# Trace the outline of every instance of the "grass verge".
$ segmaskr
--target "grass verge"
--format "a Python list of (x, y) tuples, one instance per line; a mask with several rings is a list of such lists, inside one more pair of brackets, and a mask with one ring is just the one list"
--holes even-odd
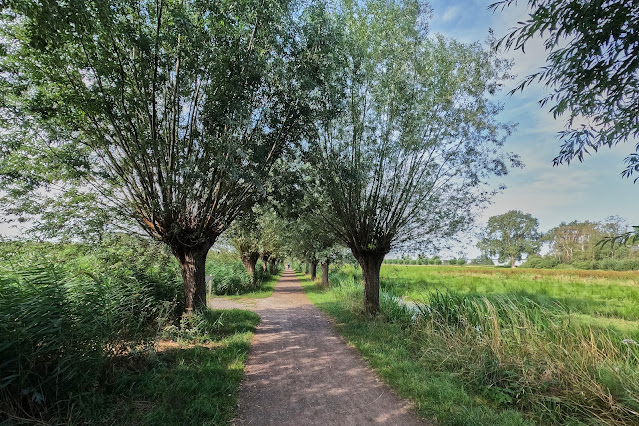
[(311, 300), (320, 308), (336, 319), (338, 329), (363, 355), (388, 383), (402, 396), (413, 400), (419, 413), (442, 424), (504, 425), (539, 424), (639, 424), (639, 409), (637, 372), (639, 349), (634, 341), (622, 338), (617, 332), (597, 327), (584, 327), (529, 299), (503, 296), (493, 298), (445, 293), (433, 293), (423, 304), (409, 307), (387, 293), (381, 294), (382, 313), (374, 318), (362, 314), (362, 290), (357, 279), (351, 274), (338, 273), (329, 292), (321, 291), (305, 277), (300, 278)]
[(400, 396), (412, 400), (419, 415), (425, 418), (434, 420), (443, 425), (483, 425), (508, 426), (533, 424), (523, 419), (520, 413), (513, 410), (496, 410), (483, 396), (470, 393), (462, 380), (454, 372), (443, 372), (420, 362), (420, 348), (414, 338), (413, 331), (398, 323), (391, 322), (383, 315), (374, 318), (361, 314), (356, 301), (340, 291), (333, 290), (323, 291), (306, 276), (298, 273), (298, 278), (308, 296), (317, 307), (335, 319), (335, 325), (340, 333), (361, 352), (364, 357), (381, 376), (388, 385), (395, 389)]
[(259, 321), (259, 317), (253, 313), (241, 310), (209, 310), (202, 315), (193, 334), (159, 342), (154, 352), (129, 355), (115, 362), (103, 388), (77, 397), (68, 419), (59, 419), (65, 424), (123, 425), (228, 425), (233, 418), (240, 382), (243, 376), (244, 363), (249, 349), (252, 335)]

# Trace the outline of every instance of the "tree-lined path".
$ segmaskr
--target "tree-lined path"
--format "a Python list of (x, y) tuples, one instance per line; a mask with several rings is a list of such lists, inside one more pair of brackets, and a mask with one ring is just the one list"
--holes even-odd
[(365, 364), (356, 350), (348, 345), (340, 338), (327, 319), (308, 299), (292, 271), (285, 271), (271, 297), (247, 302), (233, 302), (220, 299), (213, 300), (208, 306), (219, 309), (236, 308), (253, 310), (261, 316), (261, 322), (254, 337), (239, 397), (239, 412), (235, 424), (260, 425), (420, 425), (425, 423), (410, 411), (406, 403), (393, 394)]

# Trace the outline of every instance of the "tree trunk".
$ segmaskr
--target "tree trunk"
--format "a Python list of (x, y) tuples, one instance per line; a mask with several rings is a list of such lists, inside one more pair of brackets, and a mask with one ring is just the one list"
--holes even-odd
[(308, 275), (309, 273), (309, 264), (307, 261), (305, 264), (305, 274)]
[(205, 272), (206, 258), (210, 245), (196, 248), (186, 247), (172, 248), (173, 253), (180, 265), (184, 284), (185, 313), (189, 314), (194, 310), (199, 308), (206, 307), (206, 293)]
[(329, 285), (328, 277), (329, 269), (329, 261), (326, 261), (321, 263), (321, 267), (322, 277), (321, 283), (322, 287), (327, 288)]
[(365, 255), (356, 256), (362, 269), (364, 285), (364, 306), (365, 312), (371, 315), (376, 315), (380, 309), (380, 269), (385, 255), (380, 253), (368, 253)]
[(315, 281), (316, 278), (318, 261), (316, 260), (315, 260), (311, 262), (311, 272), (310, 270), (311, 276), (311, 280), (314, 281)]
[(270, 271), (271, 275), (274, 275), (276, 273), (276, 269), (277, 259), (275, 258), (271, 258), (271, 266)]
[(257, 261), (259, 257), (259, 253), (255, 252), (251, 252), (253, 253), (242, 254), (241, 257), (243, 263), (247, 271), (251, 278), (253, 286), (255, 286), (257, 281), (256, 272), (255, 270)]
[(262, 254), (261, 258), (262, 262), (262, 266), (263, 270), (264, 273), (268, 273), (267, 272), (268, 261), (270, 256), (267, 254)]
[(510, 257), (510, 266), (511, 268), (515, 268), (515, 258), (512, 254)]

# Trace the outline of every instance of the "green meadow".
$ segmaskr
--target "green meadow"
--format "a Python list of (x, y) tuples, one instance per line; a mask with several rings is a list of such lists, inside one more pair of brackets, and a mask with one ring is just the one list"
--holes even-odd
[(382, 290), (408, 301), (418, 302), (423, 300), (433, 293), (449, 291), (466, 295), (480, 295), (490, 298), (499, 295), (504, 295), (529, 299), (544, 307), (562, 311), (577, 321), (613, 327), (636, 336), (639, 332), (639, 272), (631, 271), (567, 270), (551, 270), (541, 269), (447, 266), (383, 265), (381, 271), (381, 284)]
[(372, 318), (363, 312), (361, 274), (359, 268), (346, 265), (336, 269), (329, 275), (330, 287), (325, 291), (303, 276), (302, 282), (311, 300), (321, 309), (334, 318), (336, 327), (359, 350), (385, 381), (403, 397), (411, 400), (421, 415), (443, 425), (501, 425), (508, 426), (533, 424), (580, 425), (620, 425), (639, 424), (639, 312), (636, 301), (639, 294), (638, 272), (513, 269), (483, 267), (383, 265), (381, 272), (381, 314)]

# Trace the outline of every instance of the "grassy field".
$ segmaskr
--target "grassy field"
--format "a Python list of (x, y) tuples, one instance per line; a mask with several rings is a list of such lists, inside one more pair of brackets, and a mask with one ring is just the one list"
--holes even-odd
[(381, 271), (382, 289), (396, 296), (413, 301), (422, 301), (434, 292), (451, 291), (462, 294), (488, 296), (505, 295), (530, 299), (544, 307), (562, 310), (576, 320), (586, 323), (614, 327), (634, 338), (639, 337), (639, 272), (630, 271), (620, 272), (615, 271), (555, 270), (538, 269), (442, 266), (383, 265)]
[(440, 267), (385, 265), (382, 269), (382, 313), (373, 319), (363, 314), (361, 276), (356, 269), (346, 267), (331, 273), (331, 288), (325, 292), (303, 277), (303, 284), (313, 303), (335, 318), (338, 329), (364, 356), (386, 381), (403, 397), (411, 399), (422, 416), (444, 425), (519, 425), (525, 424), (614, 425), (639, 424), (639, 345), (628, 338), (637, 335), (637, 311), (634, 305), (637, 274), (628, 272), (511, 270), (498, 268)]

